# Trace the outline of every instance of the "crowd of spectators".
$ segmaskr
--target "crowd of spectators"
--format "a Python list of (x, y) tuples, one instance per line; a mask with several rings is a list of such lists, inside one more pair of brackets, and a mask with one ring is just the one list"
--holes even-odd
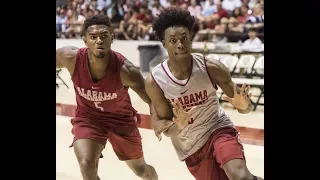
[(264, 37), (264, 0), (61, 0), (57, 0), (56, 17), (56, 38), (80, 38), (80, 34), (81, 26), (86, 18), (98, 14), (103, 14), (109, 16), (113, 27), (116, 39), (127, 40), (155, 40), (151, 24), (154, 17), (163, 9), (170, 7), (182, 8), (187, 10), (196, 17), (197, 21), (194, 31), (195, 35), (193, 41), (219, 41), (226, 40), (229, 42), (238, 42), (248, 39), (248, 34), (254, 30), (258, 38), (263, 41)]

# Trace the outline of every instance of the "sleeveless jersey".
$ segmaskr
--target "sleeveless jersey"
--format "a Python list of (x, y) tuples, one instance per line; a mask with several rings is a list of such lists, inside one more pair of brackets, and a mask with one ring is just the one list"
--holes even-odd
[(201, 54), (191, 54), (193, 58), (192, 65), (192, 72), (189, 78), (185, 80), (178, 80), (172, 75), (168, 67), (167, 60), (157, 65), (152, 71), (152, 76), (157, 85), (161, 88), (164, 93), (165, 97), (169, 102), (173, 102), (177, 98), (183, 106), (184, 109), (189, 109), (194, 106), (197, 106), (197, 110), (191, 115), (193, 122), (185, 127), (178, 136), (171, 137), (172, 143), (180, 160), (182, 161), (186, 158), (194, 153), (202, 147), (207, 141), (211, 135), (216, 129), (229, 126), (233, 127), (233, 124), (223, 110), (220, 108), (219, 101), (216, 94), (216, 85), (211, 81), (207, 71), (205, 59)]
[(72, 79), (74, 86), (76, 97), (77, 107), (75, 116), (79, 118), (84, 118), (109, 126), (107, 127), (131, 126), (136, 124), (136, 112), (132, 106), (130, 97), (128, 93), (128, 88), (124, 87), (121, 81), (120, 75), (120, 71), (125, 59), (125, 57), (119, 53), (111, 50), (112, 57), (106, 69), (105, 75), (96, 83), (92, 80), (89, 68), (88, 48), (82, 48), (77, 51), (76, 63)]

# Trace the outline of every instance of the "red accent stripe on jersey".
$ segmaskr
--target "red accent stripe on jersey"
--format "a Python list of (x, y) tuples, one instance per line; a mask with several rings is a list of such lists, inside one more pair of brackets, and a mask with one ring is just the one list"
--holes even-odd
[(175, 83), (181, 86), (185, 86), (189, 81), (192, 74), (193, 68), (193, 56), (192, 59), (191, 65), (192, 69), (191, 70), (188, 78), (185, 84), (182, 84), (177, 82), (173, 80), (171, 76), (170, 76), (166, 70), (163, 65), (163, 61), (161, 64), (161, 66), (168, 77)]

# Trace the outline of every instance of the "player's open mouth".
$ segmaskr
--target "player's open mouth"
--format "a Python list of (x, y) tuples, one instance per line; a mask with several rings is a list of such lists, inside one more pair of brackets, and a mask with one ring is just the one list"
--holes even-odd
[(99, 47), (96, 49), (100, 50), (104, 50), (104, 47)]

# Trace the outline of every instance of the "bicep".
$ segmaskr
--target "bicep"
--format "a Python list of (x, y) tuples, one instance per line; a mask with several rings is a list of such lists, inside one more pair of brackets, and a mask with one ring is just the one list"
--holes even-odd
[(151, 76), (152, 75), (149, 75), (146, 80), (145, 83), (146, 92), (150, 98), (159, 119), (168, 119), (168, 120), (172, 119), (173, 115), (173, 113), (170, 105), (165, 97), (163, 92), (154, 81)]
[(141, 73), (137, 67), (133, 65), (130, 61), (126, 60), (125, 60), (123, 65), (122, 67), (121, 76), (123, 85), (132, 88), (144, 88), (144, 79)]
[(139, 95), (139, 96), (142, 100), (148, 104), (150, 104), (150, 99), (147, 94), (144, 85), (144, 79), (141, 73), (137, 67), (133, 65), (130, 61), (126, 60), (125, 60), (121, 70), (120, 72), (120, 76), (122, 84), (122, 85), (130, 88)]

